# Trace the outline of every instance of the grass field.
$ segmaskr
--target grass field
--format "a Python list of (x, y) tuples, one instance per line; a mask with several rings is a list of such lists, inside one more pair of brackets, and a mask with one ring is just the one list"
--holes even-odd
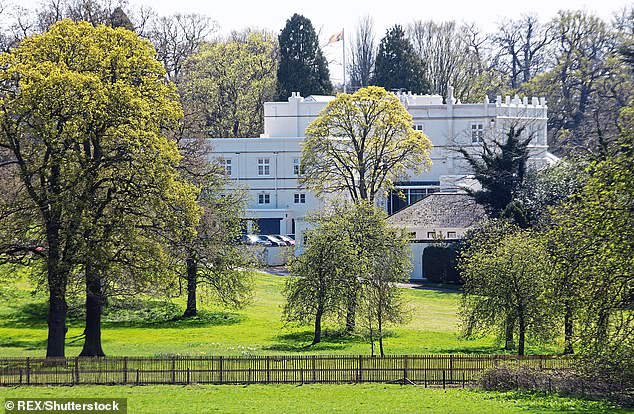
[[(0, 398), (55, 398), (101, 397), (128, 398), (129, 413), (182, 413), (199, 412), (244, 413), (444, 413), (450, 414), (469, 413), (625, 413), (605, 403), (531, 394), (482, 392), (462, 389), (428, 389), (419, 387), (375, 384), (343, 385), (158, 386), (101, 386), (0, 388)], [(281, 320), (283, 277), (259, 273), (254, 275), (255, 295), (251, 304), (240, 311), (227, 311), (208, 303), (202, 303), (200, 318), (184, 320), (178, 318), (184, 308), (184, 297), (170, 301), (141, 299), (126, 301), (126, 307), (115, 301), (104, 318), (103, 333), (104, 349), (108, 355), (149, 356), (184, 355), (302, 354), (306, 353), (339, 354), (368, 354), (371, 348), (360, 338), (342, 338), (332, 334), (316, 347), (307, 347), (312, 337), (309, 327), (284, 326)], [(391, 354), (457, 353), (498, 353), (493, 337), (470, 341), (459, 337), (457, 310), (459, 293), (441, 290), (407, 289), (404, 293), (411, 305), (411, 320), (405, 325), (391, 328), (386, 343), (386, 351)], [(32, 293), (32, 284), (22, 278), (17, 284), (0, 286), (0, 356), (44, 356), (46, 342), (46, 297), (41, 293)], [(70, 310), (67, 355), (74, 356), (80, 352), (83, 322), (74, 308)], [(531, 353), (553, 352), (556, 350), (532, 347)]]
[[(169, 302), (158, 300), (138, 301), (126, 309), (110, 310), (103, 325), (103, 342), (105, 353), (112, 356), (221, 355), (318, 353), (327, 354), (368, 354), (371, 348), (361, 337), (341, 338), (331, 326), (331, 335), (325, 337), (322, 343), (312, 347), (307, 346), (312, 339), (311, 327), (284, 326), (281, 316), (283, 302), (282, 291), (285, 277), (261, 273), (254, 274), (255, 294), (251, 304), (242, 310), (228, 311), (207, 303), (201, 304), (201, 317), (185, 320), (178, 318), (184, 308), (184, 298), (177, 298)], [(387, 354), (459, 353), (496, 353), (501, 351), (492, 338), (465, 340), (459, 336), (457, 311), (459, 296), (457, 292), (437, 290), (407, 289), (404, 293), (411, 305), (411, 319), (407, 324), (390, 328), (385, 342)], [(41, 293), (33, 295), (27, 282), (23, 281), (6, 293), (0, 304), (0, 356), (44, 356), (46, 342), (46, 297)], [(67, 355), (72, 356), (79, 354), (82, 343), (83, 322), (80, 316), (70, 319), (67, 340)], [(534, 347), (529, 349), (529, 353), (549, 353), (557, 350)]]
[(256, 413), (260, 414), (297, 413), (347, 413), (379, 414), (390, 413), (460, 414), (561, 413), (565, 412), (586, 413), (627, 413), (606, 403), (550, 396), (515, 393), (502, 393), (480, 392), (464, 389), (428, 389), (410, 386), (366, 384), (361, 385), (301, 385), (199, 386), (147, 386), (135, 387), (113, 386), (50, 387), (0, 389), (0, 400), (6, 398), (128, 398), (128, 413), (138, 414), (147, 413)]

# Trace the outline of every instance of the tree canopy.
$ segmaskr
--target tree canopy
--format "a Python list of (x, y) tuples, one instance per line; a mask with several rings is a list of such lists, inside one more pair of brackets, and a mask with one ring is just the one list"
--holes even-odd
[[(174, 126), (182, 114), (175, 88), (165, 82), (165, 72), (149, 43), (127, 30), (65, 20), (53, 25), (48, 32), (25, 39), (9, 53), (1, 55), (0, 145), (8, 161), (1, 165), (20, 181), (20, 207), (8, 207), (2, 219), (29, 225), (7, 238), (26, 251), (37, 252), (46, 266), (49, 295), (47, 356), (64, 356), (64, 340), (66, 332), (66, 288), (70, 275), (80, 269), (86, 274), (87, 301), (102, 293), (92, 291), (89, 285), (103, 287), (102, 277), (115, 259), (125, 257), (122, 251), (153, 251), (147, 257), (159, 261), (162, 243), (146, 243), (173, 231), (194, 234), (199, 212), (195, 200), (198, 189), (181, 181), (176, 168), (180, 159), (176, 145), (163, 135), (164, 128)], [(9, 259), (12, 252), (5, 244), (2, 254)], [(95, 312), (100, 313), (99, 304), (95, 302)], [(25, 215), (32, 220), (29, 224), (24, 219)]]
[(408, 238), (403, 230), (389, 227), (385, 219), (385, 213), (364, 199), (356, 203), (337, 201), (317, 213), (310, 221), (316, 226), (307, 232), (307, 250), (291, 263), (291, 273), (297, 277), (288, 280), (285, 290), (287, 301), (284, 310), (284, 318), (288, 321), (315, 324), (313, 345), (320, 342), (322, 333), (322, 320), (328, 319), (345, 323), (344, 334), (358, 326), (364, 328), (363, 333), (367, 338), (375, 355), (375, 341), (379, 342), (380, 355), (384, 355), (383, 339), (385, 324), (402, 322), (407, 316), (404, 302), (401, 297), (401, 290), (396, 284), (405, 280), (410, 269)]
[(421, 172), (430, 166), (429, 154), (431, 150), (431, 143), (423, 133), (412, 128), (412, 118), (396, 96), (382, 88), (372, 86), (360, 89), (353, 94), (340, 94), (321, 111), (317, 119), (308, 126), (301, 159), (303, 172), (299, 180), (317, 194), (335, 193), (343, 191), (347, 192), (355, 202), (361, 200), (373, 201), (381, 191), (392, 189), (394, 180), (404, 178), (408, 171)]
[(275, 76), (277, 68), (277, 49), (276, 40), (266, 33), (252, 31), (242, 39), (232, 38), (204, 44), (199, 52), (191, 56), (186, 62), (179, 87), (183, 100), (189, 132), (194, 136), (209, 137), (258, 137), (263, 132), (264, 103), (274, 98), (276, 83)]
[(410, 42), (401, 26), (397, 25), (387, 30), (386, 35), (380, 41), (374, 67), (374, 74), (370, 83), (373, 85), (381, 86), (388, 90), (401, 90), (410, 91), (413, 93), (428, 93), (429, 89), (429, 85), (425, 82), (424, 73), (422, 62)]
[(333, 88), (330, 80), (327, 62), (319, 46), (319, 40), (310, 20), (300, 14), (294, 14), (287, 22), (279, 37), (280, 59), (277, 75), (277, 90), (278, 100), (286, 100), (294, 92), (300, 92), (301, 96), (318, 95), (328, 95), (332, 93)]
[[(489, 216), (499, 218), (516, 199), (522, 187), (526, 173), (529, 154), (528, 146), (533, 137), (522, 138), (523, 127), (511, 126), (505, 141), (494, 140), (488, 142), (484, 140), (481, 145), (482, 151), (474, 153), (464, 148), (459, 149), (474, 173), (474, 177), (481, 184), (481, 189), (471, 189), (467, 190), (474, 198), (476, 202), (485, 208)], [(518, 221), (523, 221), (520, 217)]]

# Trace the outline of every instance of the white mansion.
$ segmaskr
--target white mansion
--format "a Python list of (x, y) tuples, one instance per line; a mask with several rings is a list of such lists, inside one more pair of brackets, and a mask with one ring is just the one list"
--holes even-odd
[[(483, 140), (504, 136), (512, 125), (525, 127), (523, 134), (533, 135), (530, 148), (531, 162), (538, 166), (548, 163), (553, 157), (547, 150), (546, 135), (547, 107), (544, 98), (520, 99), (516, 97), (498, 97), (495, 102), (489, 102), (488, 98), (477, 104), (463, 104), (456, 101), (451, 87), (445, 104), (441, 96), (400, 94), (401, 101), (413, 118), (414, 128), (423, 131), (433, 144), (431, 169), (423, 174), (412, 176), (397, 183), (397, 187), (405, 193), (405, 201), (394, 194), (386, 194), (382, 200), (388, 213), (392, 214), (434, 192), (457, 192), (461, 186), (472, 185), (474, 180), (468, 180), (469, 168), (456, 148), (468, 148), (478, 152)], [(306, 127), (334, 96), (310, 96), (305, 98), (294, 92), (287, 102), (266, 102), (264, 110), (264, 134), (257, 138), (214, 139), (214, 155), (224, 162), (227, 173), (236, 184), (247, 188), (249, 195), (247, 218), (257, 220), (261, 234), (292, 234), (301, 232), (302, 222), (307, 213), (320, 207), (322, 203), (313, 194), (301, 188), (298, 182), (302, 144)]]

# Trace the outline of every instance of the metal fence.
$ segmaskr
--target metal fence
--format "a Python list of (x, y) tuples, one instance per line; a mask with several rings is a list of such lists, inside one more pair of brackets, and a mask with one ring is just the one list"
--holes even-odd
[(299, 356), (224, 356), (202, 357), (164, 357), (160, 358), (140, 357), (66, 358), (56, 359), (34, 358), (0, 358), (0, 386), (29, 385), (133, 384), (222, 384), (289, 383), (325, 383), (406, 382), (424, 385), (463, 385), (474, 382), (485, 369), (505, 364), (523, 365), (545, 370), (571, 368), (572, 359), (552, 356), (528, 356), (522, 357), (503, 355), (404, 355), (380, 357), (345, 355), (330, 356), (322, 355), (303, 355)]

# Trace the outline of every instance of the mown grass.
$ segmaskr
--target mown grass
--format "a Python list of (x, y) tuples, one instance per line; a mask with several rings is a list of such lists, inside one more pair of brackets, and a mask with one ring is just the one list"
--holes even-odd
[(136, 414), (151, 413), (257, 413), (261, 414), (276, 413), (344, 413), (348, 414), (361, 413), (365, 414), (380, 413), (472, 414), (553, 413), (573, 412), (578, 413), (624, 413), (628, 411), (615, 408), (608, 403), (534, 394), (481, 392), (464, 389), (428, 389), (410, 386), (375, 384), (347, 385), (260, 385), (238, 386), (106, 386), (50, 387), (0, 389), (0, 398), (127, 398), (128, 412)]
[[(171, 301), (133, 298), (122, 302), (112, 301), (103, 323), (103, 344), (107, 355), (149, 356), (182, 355), (222, 355), (312, 353), (329, 354), (369, 354), (370, 348), (362, 337), (340, 337), (334, 324), (326, 326), (326, 335), (321, 344), (309, 347), (312, 337), (311, 328), (286, 325), (281, 320), (283, 301), (282, 290), (286, 277), (254, 273), (254, 297), (251, 304), (240, 310), (225, 310), (211, 303), (202, 303), (200, 316), (192, 319), (179, 318), (184, 308), (184, 298), (176, 298)], [(411, 307), (409, 322), (401, 326), (390, 327), (385, 340), (386, 352), (394, 354), (458, 353), (497, 353), (501, 351), (492, 337), (469, 340), (460, 337), (457, 317), (459, 293), (455, 291), (420, 289), (407, 289), (404, 294)], [(31, 284), (22, 279), (9, 290), (5, 289), (0, 305), (0, 356), (44, 356), (46, 344), (46, 295), (34, 292)], [(77, 309), (72, 310), (67, 337), (67, 355), (73, 356), (81, 352), (83, 324), (80, 314), (81, 303), (77, 303)], [(533, 353), (554, 352), (552, 348), (533, 347), (528, 350)]]

